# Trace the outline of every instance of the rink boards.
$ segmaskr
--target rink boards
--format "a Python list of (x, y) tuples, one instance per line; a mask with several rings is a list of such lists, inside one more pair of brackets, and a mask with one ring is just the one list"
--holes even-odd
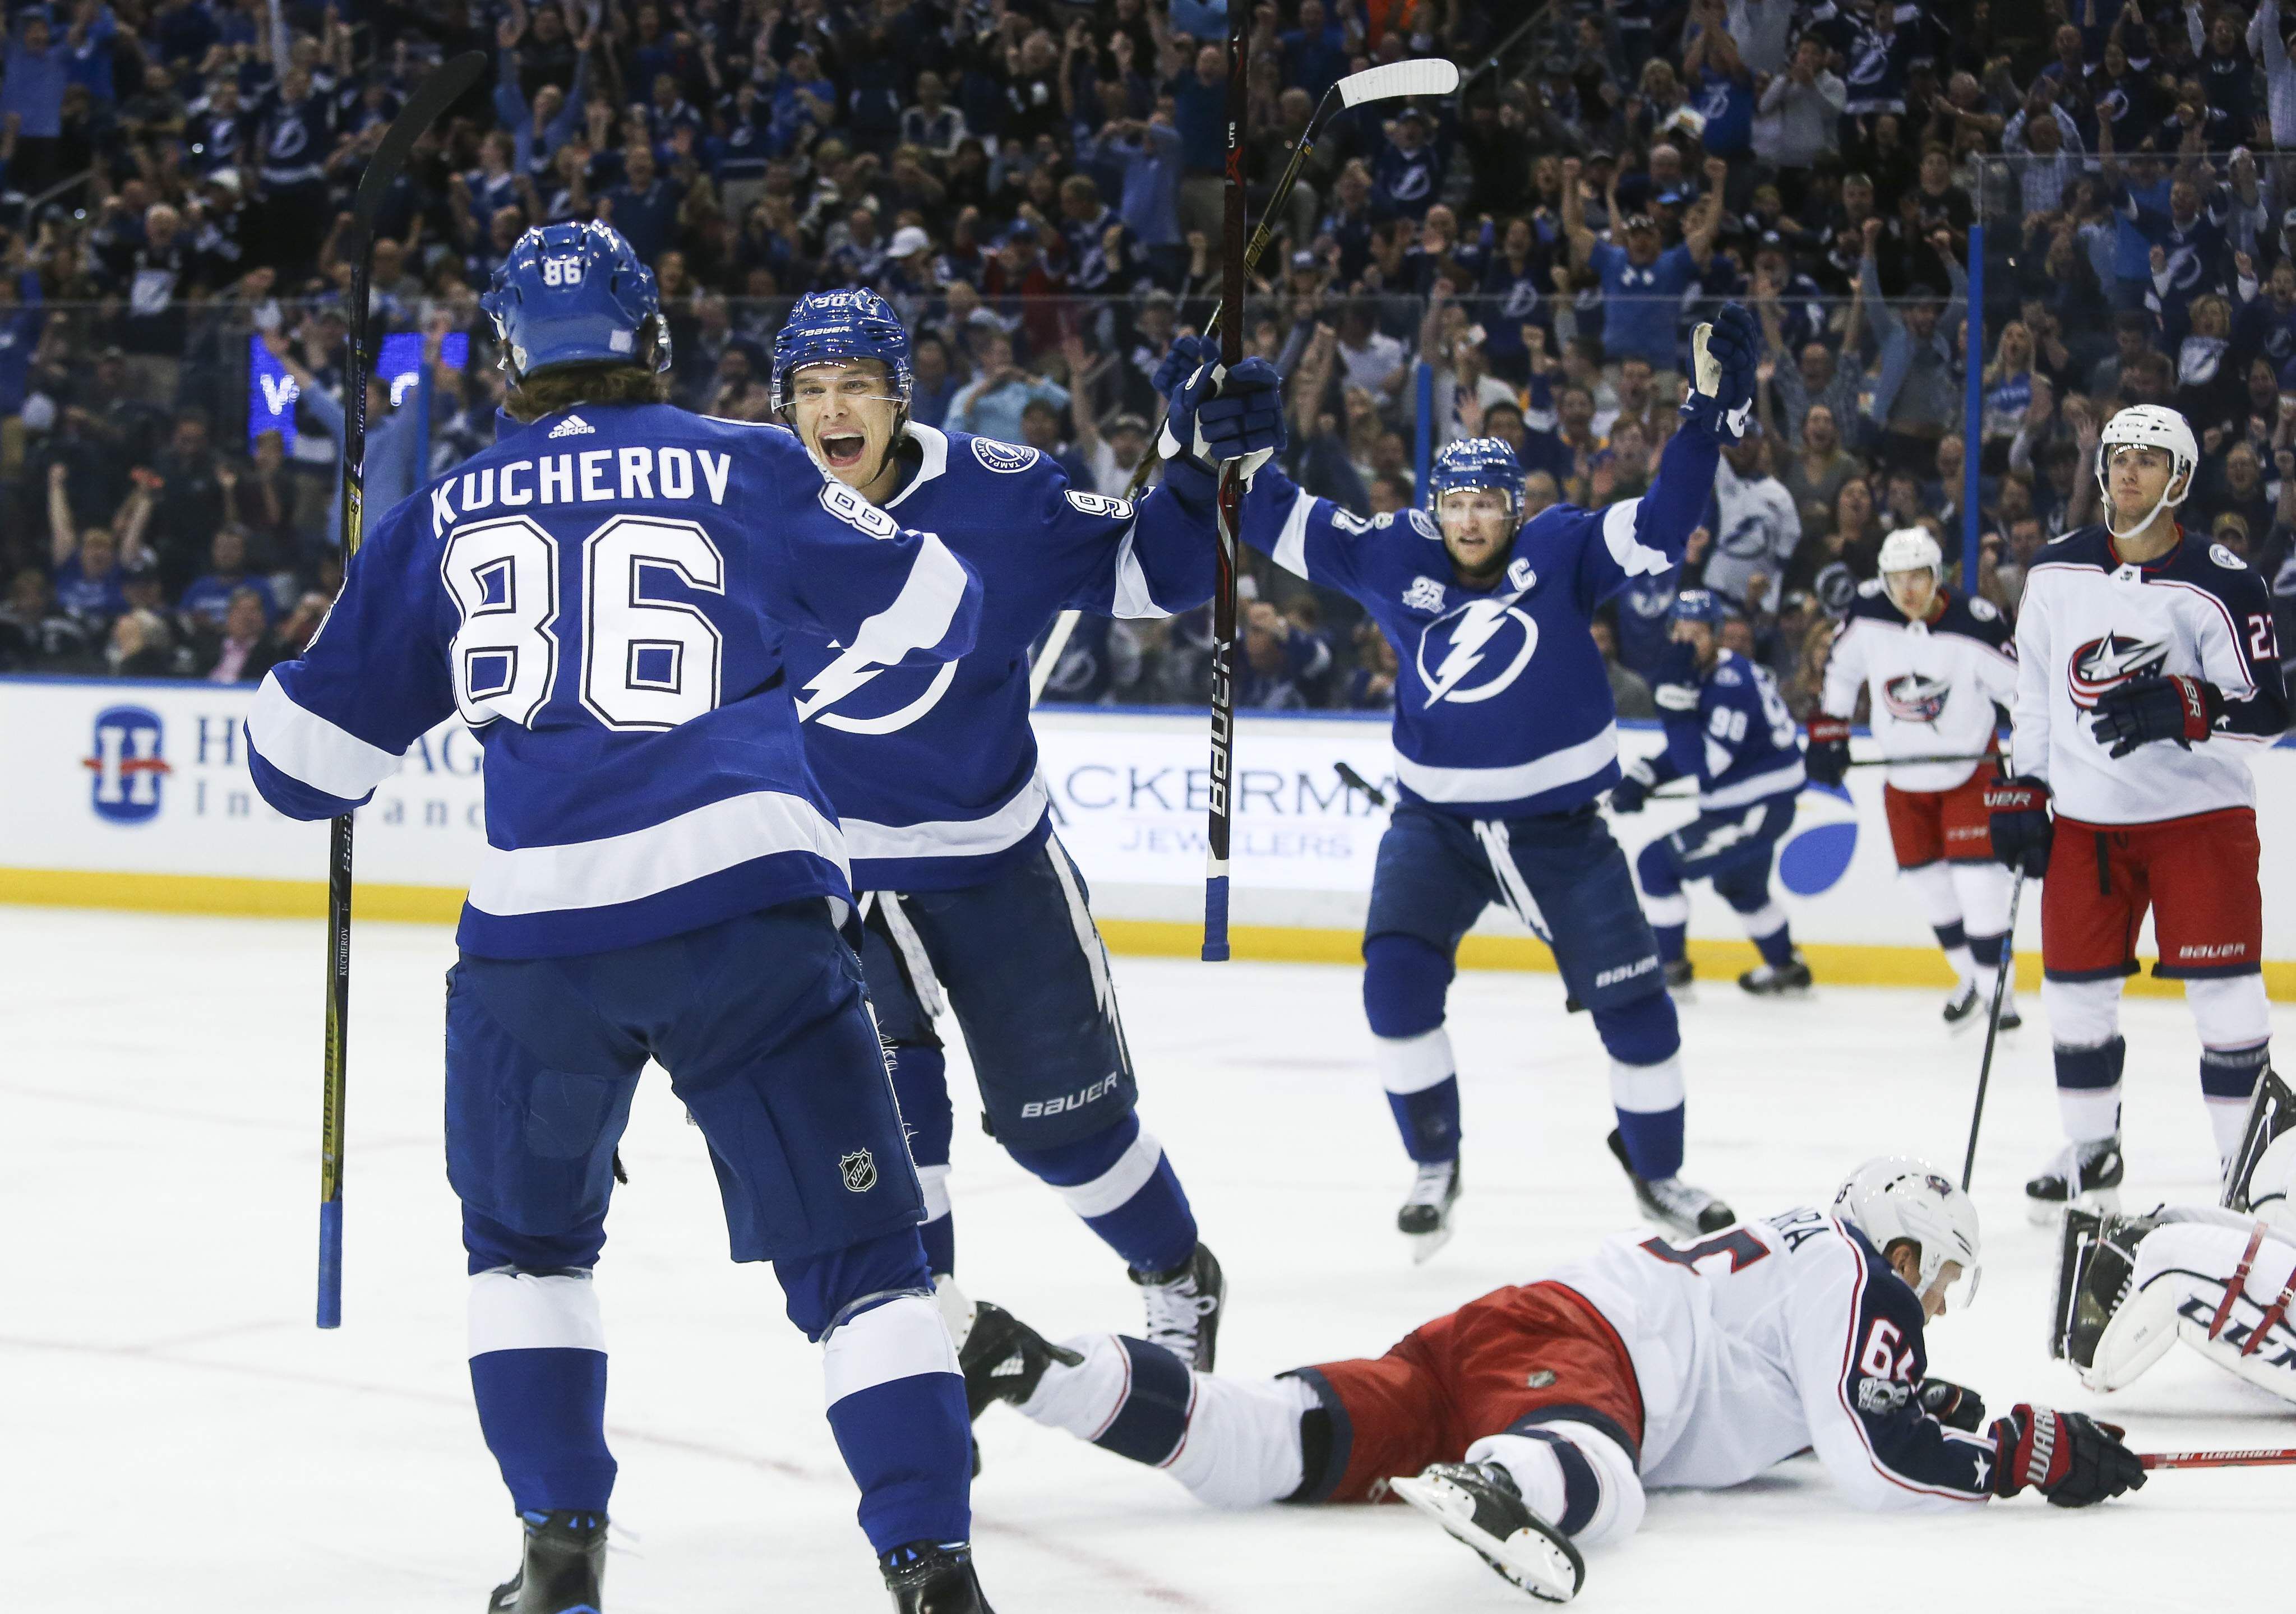
[[(289, 822), (261, 802), (248, 776), (241, 725), (255, 694), (251, 685), (0, 677), (0, 723), (8, 764), (0, 773), (0, 901), (216, 914), (318, 914), (324, 904), (325, 826)], [(1393, 758), (1384, 718), (1242, 714), (1238, 725), (1234, 914), (1238, 957), (1353, 962), (1385, 812), (1339, 778), (1338, 763), (1390, 790)], [(1193, 954), (1199, 941), (1209, 779), (1205, 717), (1196, 711), (1051, 710), (1037, 715), (1043, 770), (1063, 840), (1087, 878), (1109, 945), (1119, 951)], [(1820, 978), (1843, 983), (1948, 984), (1948, 974), (1924, 922), (1897, 881), (1882, 812), (1880, 769), (1857, 768), (1846, 792), (1806, 790), (1776, 868), (1779, 896)], [(457, 720), (422, 739), (357, 819), (358, 916), (381, 920), (451, 922), (484, 843), (479, 746)], [(2267, 973), (2275, 998), (2296, 1001), (2296, 912), (2277, 897), (2296, 888), (2296, 849), (2268, 830), (2263, 838)], [(1513, 917), (1494, 908), (1462, 949), (1466, 967), (1552, 970), (1548, 950)], [(1742, 968), (1753, 956), (1727, 909), (1704, 892), (1693, 895), (1693, 956), (1709, 970)], [(2254, 755), (2260, 819), (2267, 826), (2296, 821), (2296, 749), (2285, 743)], [(1691, 816), (1688, 802), (1660, 800), (1614, 826), (1630, 853)], [(2021, 921), (2021, 974), (2038, 977), (2038, 904), (2029, 899)], [(1621, 750), (1637, 756), (1660, 748), (1656, 725), (1622, 725)], [(2144, 977), (2131, 990), (2163, 989)]]

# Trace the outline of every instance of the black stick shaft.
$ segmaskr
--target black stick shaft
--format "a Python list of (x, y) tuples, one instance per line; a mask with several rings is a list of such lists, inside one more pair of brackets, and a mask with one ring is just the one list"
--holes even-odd
[(1970, 1188), (1982, 1116), (1999, 1027), (2000, 1011), (2013, 968), (2016, 922), (2025, 881), (2021, 870), (2013, 892), (2008, 924), (2002, 939), (2003, 950), (1990, 1000), (1987, 1031), (1961, 1184), (1965, 1193)]
[[(1228, 926), (1234, 730), (1234, 670), (1236, 634), (1239, 545), (1244, 491), (1238, 461), (1225, 463), (1219, 478), (1211, 682), (1207, 878), (1203, 960), (1218, 963), (1230, 957)], [(1248, 45), (1250, 12), (1242, 0), (1229, 0), (1227, 67), (1222, 317), (1220, 321), (1221, 365), (1230, 371), (1242, 362), (1247, 218), (1242, 167), (1244, 130), (1248, 110)]]

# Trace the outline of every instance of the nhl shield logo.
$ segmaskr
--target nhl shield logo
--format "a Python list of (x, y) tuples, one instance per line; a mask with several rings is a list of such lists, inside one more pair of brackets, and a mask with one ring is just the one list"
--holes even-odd
[(839, 1164), (845, 1187), (849, 1191), (857, 1193), (865, 1192), (874, 1187), (878, 1180), (876, 1168), (871, 1151), (864, 1148), (840, 1157)]
[(1546, 1389), (1557, 1382), (1557, 1375), (1553, 1371), (1541, 1368), (1531, 1371), (1527, 1377), (1527, 1387), (1535, 1389)]

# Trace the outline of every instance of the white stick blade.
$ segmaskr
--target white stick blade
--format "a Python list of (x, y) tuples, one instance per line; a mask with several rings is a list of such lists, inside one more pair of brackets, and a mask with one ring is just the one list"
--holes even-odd
[(1351, 107), (1372, 101), (1421, 95), (1447, 95), (1456, 90), (1461, 78), (1456, 63), (1445, 59), (1418, 59), (1385, 64), (1342, 78), (1336, 86), (1345, 106)]

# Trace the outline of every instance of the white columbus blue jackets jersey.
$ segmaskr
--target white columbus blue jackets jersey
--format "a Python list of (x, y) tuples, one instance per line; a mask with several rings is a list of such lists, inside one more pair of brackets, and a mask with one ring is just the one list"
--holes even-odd
[(1125, 618), (1157, 617), (1199, 604), (1211, 593), (1216, 545), (1210, 499), (1192, 506), (1173, 478), (1137, 504), (1071, 487), (1058, 464), (1035, 449), (913, 423), (910, 438), (923, 458), (914, 476), (884, 505), (890, 518), (932, 530), (983, 582), (982, 618), (976, 644), (959, 660), (894, 668), (846, 637), (793, 633), (785, 649), (808, 757), (843, 825), (857, 889), (957, 889), (989, 880), (1043, 840), (1051, 812), (1029, 718), (1029, 646), (1064, 608)]
[[(1869, 725), (1885, 757), (1981, 756), (1993, 748), (1998, 719), (1996, 708), (2013, 702), (2018, 674), (2010, 624), (1988, 601), (1942, 590), (1943, 610), (1933, 621), (1909, 622), (1890, 600), (1879, 578), (1859, 584), (1846, 622), (1834, 639), (1825, 670), (1821, 704), (1825, 714), (1847, 720), (1854, 715), (1861, 685), (1870, 693)], [(1964, 783), (1980, 765), (1973, 761), (1888, 766), (1886, 782), (1902, 791), (1948, 791)]]
[(302, 658), (267, 676), (247, 724), (251, 770), (266, 800), (292, 817), (327, 818), (365, 800), (421, 734), (458, 711), (482, 743), (488, 842), (457, 934), (463, 949), (486, 957), (554, 956), (630, 946), (808, 896), (849, 897), (846, 852), (828, 802), (806, 764), (782, 648), (786, 633), (834, 636), (882, 665), (955, 657), (971, 647), (980, 619), (980, 584), (934, 535), (909, 530), (822, 473), (787, 430), (704, 418), (666, 405), (588, 405), (518, 428), (384, 515), (352, 561), (334, 609)]
[(1799, 729), (1768, 669), (1725, 648), (1698, 685), (1694, 707), (1678, 715), (1667, 710), (1669, 694), (1678, 687), (1686, 697), (1688, 686), (1662, 685), (1658, 692), (1668, 744), (1664, 757), (1652, 762), (1658, 782), (1687, 775), (1698, 779), (1700, 811), (1734, 810), (1782, 794), (1797, 794), (1807, 781)]
[(1649, 494), (1596, 511), (1556, 504), (1534, 516), (1516, 534), (1507, 570), (1490, 588), (1472, 589), (1458, 584), (1434, 518), (1422, 510), (1366, 520), (1300, 489), (1272, 464), (1259, 471), (1246, 501), (1242, 538), (1295, 574), (1348, 594), (1372, 613), (1396, 649), (1399, 665), (1393, 728), (1398, 784), (1408, 798), (1464, 818), (1504, 818), (1569, 811), (1591, 801), (1618, 782), (1616, 714), (1603, 663), (1589, 629), (1597, 605), (1636, 579), (1676, 568), (1711, 491), (1719, 449), (1708, 433), (1686, 425), (1669, 441)]
[(1630, 1232), (1609, 1239), (1590, 1257), (1542, 1274), (1584, 1295), (1618, 1331), (1635, 1367), (1645, 1412), (1641, 1473), (1645, 1487), (1722, 1488), (1741, 1484), (1797, 1453), (1813, 1449), (1847, 1499), (1859, 1507), (1940, 1510), (1988, 1499), (1996, 1471), (1996, 1447), (1989, 1436), (1955, 1431), (1921, 1410), (1916, 1396), (1927, 1369), (1923, 1308), (1915, 1294), (1856, 1229), (1815, 1208), (1739, 1224), (1685, 1246)]
[[(2096, 825), (2146, 823), (2255, 804), (2246, 746), (2269, 743), (2288, 726), (2289, 715), (2268, 594), (2261, 578), (2226, 548), (2185, 534), (2168, 554), (2142, 565), (2122, 563), (2104, 527), (2095, 524), (2048, 545), (2030, 568), (2015, 637), (2020, 668), (2013, 715), (2014, 772), (2046, 779), (2058, 813)], [(2090, 728), (2097, 698), (2119, 684), (2148, 676), (2190, 676), (2216, 685), (2226, 700), (2213, 736), (2187, 749), (2171, 741), (2150, 742), (2115, 760)]]

